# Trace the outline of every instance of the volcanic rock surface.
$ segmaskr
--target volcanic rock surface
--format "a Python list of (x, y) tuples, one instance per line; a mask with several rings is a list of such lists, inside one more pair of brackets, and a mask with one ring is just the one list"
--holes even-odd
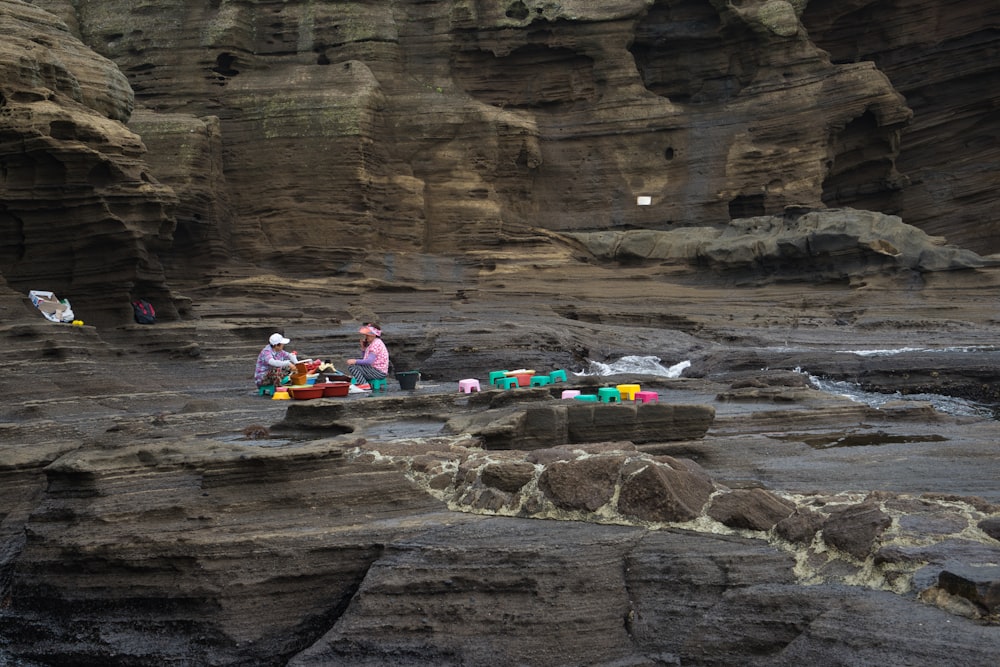
[[(1000, 649), (1000, 456), (996, 228), (998, 8), (993, 2), (714, 0), (130, 3), (89, 0), (0, 1), (0, 325), (8, 366), (0, 390), (0, 665), (584, 665), (991, 664)], [(252, 362), (273, 331), (284, 331), (300, 354), (336, 363), (356, 355), (359, 323), (380, 322), (397, 371), (420, 371), (417, 389), (311, 401), (272, 401), (253, 390)], [(625, 382), (659, 393), (658, 403), (595, 404), (560, 398), (564, 388), (589, 393)], [(566, 382), (507, 390), (488, 387), (490, 370), (567, 370)], [(69, 299), (83, 326), (48, 322), (26, 299), (33, 288)], [(131, 298), (152, 300), (158, 324), (131, 323)], [(483, 392), (459, 393), (461, 378), (479, 378)]]
[[(4, 378), (2, 478), (3, 657), (32, 664), (164, 663), (219, 664), (787, 664), (792, 661), (982, 665), (998, 648), (995, 562), (1000, 555), (997, 424), (987, 404), (962, 412), (943, 412), (907, 390), (982, 398), (998, 389), (992, 304), (965, 297), (1000, 279), (992, 267), (926, 275), (916, 291), (911, 276), (871, 276), (871, 284), (775, 285), (763, 289), (678, 284), (645, 269), (522, 265), (512, 260), (500, 276), (483, 276), (475, 293), (461, 283), (352, 282), (221, 273), (206, 284), (183, 286), (196, 320), (106, 328), (52, 324), (27, 307), (5, 331), (10, 353), (32, 362)], [(405, 392), (393, 379), (386, 394), (287, 402), (256, 396), (250, 377), (253, 358), (271, 329), (282, 328), (300, 352), (342, 363), (356, 348), (356, 327), (376, 305), (397, 369), (420, 369), (418, 388)], [(584, 375), (588, 358), (607, 361), (653, 353), (667, 365), (690, 361), (679, 378), (648, 374)], [(626, 381), (659, 393), (660, 404), (587, 404), (559, 398), (569, 386), (586, 393)], [(567, 368), (569, 381), (550, 387), (489, 389), (488, 370)], [(812, 375), (898, 391), (877, 408), (818, 389)], [(459, 393), (457, 379), (480, 377), (483, 392)], [(888, 348), (918, 350), (882, 356), (852, 352)], [(683, 321), (688, 332), (660, 324)], [(531, 283), (531, 293), (507, 287)]]
[(15, 289), (72, 290), (97, 324), (127, 322), (129, 297), (156, 298), (165, 318), (185, 312), (164, 275), (198, 274), (231, 257), (293, 271), (356, 274), (377, 268), (395, 271), (415, 254), (459, 255), (472, 264), (489, 265), (494, 250), (517, 243), (527, 255), (544, 248), (556, 232), (700, 229), (722, 234), (733, 220), (830, 207), (879, 211), (983, 255), (997, 252), (996, 174), (1000, 147), (993, 95), (998, 86), (997, 31), (1000, 8), (984, 0), (896, 2), (661, 0), (481, 3), (467, 0), (409, 3), (224, 2), (122, 3), (113, 1), (3, 0), (2, 82), (4, 194), (0, 218), (0, 271)]

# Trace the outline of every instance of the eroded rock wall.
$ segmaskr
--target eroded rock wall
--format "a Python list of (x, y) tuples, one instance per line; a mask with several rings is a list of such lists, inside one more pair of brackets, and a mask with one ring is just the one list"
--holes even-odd
[(0, 23), (5, 37), (0, 47), (0, 269), (10, 287), (23, 294), (32, 289), (48, 290), (71, 300), (92, 321), (117, 321), (131, 315), (130, 300), (142, 296), (156, 300), (164, 317), (176, 316), (158, 253), (170, 249), (174, 225), (170, 209), (177, 198), (170, 188), (159, 184), (143, 160), (145, 150), (140, 137), (124, 125), (133, 110), (133, 94), (128, 81), (114, 63), (100, 56), (71, 35), (66, 25), (40, 8), (22, 2), (5, 2), (0, 9)]
[(833, 63), (871, 62), (891, 80), (893, 87), (903, 95), (915, 116), (899, 137), (898, 170), (906, 179), (897, 190), (880, 190), (863, 176), (874, 167), (865, 149), (853, 143), (856, 132), (850, 127), (840, 143), (836, 162), (824, 186), (823, 200), (902, 215), (906, 221), (932, 234), (945, 234), (951, 241), (982, 252), (998, 252), (995, 228), (1000, 212), (995, 195), (997, 170), (1000, 165), (1000, 124), (996, 112), (996, 91), (1000, 85), (1000, 46), (998, 42), (1000, 7), (994, 1), (966, 0), (955, 2), (902, 2), (898, 0), (854, 0), (850, 2), (810, 0), (801, 19), (815, 44), (829, 53)]
[[(1, 269), (16, 290), (37, 282), (100, 306), (111, 292), (118, 304), (129, 290), (156, 297), (170, 316), (161, 268), (189, 277), (232, 257), (258, 264), (280, 260), (285, 269), (344, 271), (391, 264), (400, 253), (478, 253), (518, 242), (526, 251), (550, 243), (539, 229), (555, 232), (726, 225), (733, 219), (781, 213), (786, 206), (866, 208), (892, 214), (980, 253), (994, 252), (996, 146), (991, 93), (996, 77), (996, 7), (989, 3), (889, 2), (626, 0), (605, 3), (459, 0), (413, 3), (225, 2), (131, 3), (8, 0), (0, 4), (15, 39), (5, 42), (5, 102), (12, 141), (3, 150), (6, 169), (5, 230)], [(59, 116), (55, 131), (34, 132), (52, 114)]]

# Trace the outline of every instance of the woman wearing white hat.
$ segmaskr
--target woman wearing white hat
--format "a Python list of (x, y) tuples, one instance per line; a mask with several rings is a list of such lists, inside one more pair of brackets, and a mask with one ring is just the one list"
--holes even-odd
[(256, 362), (254, 378), (257, 386), (279, 385), (282, 379), (299, 361), (294, 353), (286, 351), (284, 347), (290, 340), (279, 333), (275, 333), (270, 336), (268, 344), (261, 351)]

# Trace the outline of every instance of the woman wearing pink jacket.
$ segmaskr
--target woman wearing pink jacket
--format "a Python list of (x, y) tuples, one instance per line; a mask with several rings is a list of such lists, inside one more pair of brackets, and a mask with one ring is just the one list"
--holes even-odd
[(381, 338), (381, 330), (374, 324), (369, 323), (359, 329), (359, 333), (363, 335), (362, 346), (365, 352), (362, 359), (347, 359), (348, 371), (358, 384), (365, 384), (374, 379), (383, 379), (387, 377), (390, 362), (388, 350)]

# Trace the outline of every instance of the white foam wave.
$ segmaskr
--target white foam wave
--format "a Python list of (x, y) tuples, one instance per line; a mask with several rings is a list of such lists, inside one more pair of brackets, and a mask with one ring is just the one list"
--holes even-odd
[(975, 416), (993, 418), (993, 412), (990, 407), (960, 398), (935, 394), (911, 394), (905, 395), (898, 392), (890, 394), (885, 394), (865, 391), (856, 384), (851, 382), (825, 379), (810, 374), (809, 378), (813, 385), (827, 393), (847, 398), (855, 402), (862, 403), (879, 410), (887, 403), (891, 401), (912, 401), (929, 403), (939, 412), (960, 416)]
[(839, 353), (853, 354), (859, 356), (891, 356), (899, 354), (912, 353), (948, 353), (961, 352), (965, 353), (978, 352), (993, 352), (998, 349), (994, 346), (951, 346), (953, 347), (933, 348), (924, 348), (908, 347), (889, 349), (845, 350), (838, 350)]
[(608, 364), (590, 360), (589, 367), (575, 375), (582, 376), (600, 376), (630, 374), (639, 374), (675, 378), (680, 377), (683, 371), (691, 365), (691, 361), (685, 360), (668, 367), (663, 366), (660, 358), (653, 356), (625, 356), (616, 361)]

